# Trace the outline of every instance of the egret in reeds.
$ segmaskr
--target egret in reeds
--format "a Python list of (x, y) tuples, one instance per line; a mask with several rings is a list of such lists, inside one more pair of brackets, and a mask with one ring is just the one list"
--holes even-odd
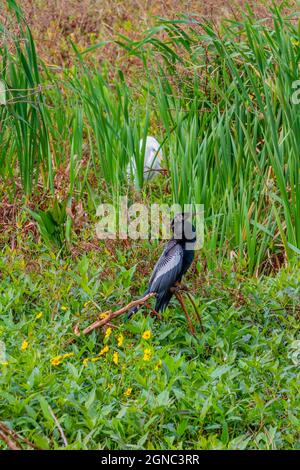
[[(147, 136), (145, 144), (144, 160), (143, 171), (143, 177), (144, 181), (148, 181), (159, 175), (162, 170), (162, 165), (163, 155), (161, 151), (159, 142), (152, 136)], [(127, 174), (129, 178), (134, 178), (135, 186), (138, 187), (138, 173), (135, 156), (133, 155), (127, 167)], [(143, 149), (143, 139), (141, 139), (139, 145), (140, 153)]]

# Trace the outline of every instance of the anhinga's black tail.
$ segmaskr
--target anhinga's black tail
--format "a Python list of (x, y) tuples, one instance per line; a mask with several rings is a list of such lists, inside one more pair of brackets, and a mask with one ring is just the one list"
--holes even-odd
[(165, 310), (169, 303), (173, 295), (173, 294), (169, 289), (168, 291), (158, 294), (156, 299), (155, 310), (158, 314), (158, 312), (162, 312)]
[(137, 312), (139, 310), (140, 306), (135, 306), (137, 307), (134, 307), (128, 312), (127, 317), (129, 319), (131, 318), (133, 314)]
[[(127, 315), (127, 319), (130, 319), (134, 313), (135, 313), (140, 309), (142, 305), (138, 305), (129, 310), (129, 311)], [(148, 289), (144, 292), (144, 293), (142, 297), (139, 298), (141, 299), (146, 296), (146, 295), (150, 293)]]

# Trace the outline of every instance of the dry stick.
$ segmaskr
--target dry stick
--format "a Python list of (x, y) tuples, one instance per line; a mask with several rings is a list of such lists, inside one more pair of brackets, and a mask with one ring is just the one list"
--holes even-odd
[(188, 313), (182, 298), (181, 293), (180, 295), (178, 291), (175, 291), (174, 293), (180, 304), (186, 316), (189, 327), (190, 332), (194, 337), (195, 335), (195, 330), (193, 325), (191, 321), (191, 319)]
[(150, 304), (145, 304), (145, 307), (151, 311), (152, 315), (152, 316), (156, 316), (159, 320), (162, 320), (162, 316), (154, 309), (152, 308)]
[(181, 291), (187, 295), (190, 301), (191, 302), (195, 312), (198, 320), (201, 326), (201, 329), (203, 333), (205, 332), (201, 317), (199, 313), (193, 298), (191, 295), (187, 286), (183, 284), (177, 283), (174, 288), (172, 288), (173, 293)]
[(4, 441), (9, 448), (9, 449), (14, 450), (22, 450), (22, 448), (1, 431), (0, 432), (0, 439)]
[[(92, 332), (93, 330), (105, 325), (111, 321), (112, 319), (125, 313), (132, 308), (138, 305), (142, 305), (143, 304), (150, 298), (156, 295), (156, 293), (150, 293), (143, 297), (143, 298), (132, 301), (129, 304), (114, 312), (110, 312), (106, 318), (99, 320), (95, 321), (94, 323), (87, 327), (81, 332), (85, 335), (86, 335)], [(76, 327), (77, 326), (76, 330), (74, 330), (75, 335), (80, 336), (80, 332), (77, 323)]]
[(24, 442), (29, 446), (34, 449), (39, 449), (38, 447), (27, 439), (22, 436), (21, 436), (15, 431), (6, 426), (4, 423), (0, 422), (0, 430), (4, 435), (8, 435), (15, 441), (16, 441), (18, 445), (18, 439), (23, 441)]
[[(150, 298), (156, 295), (156, 293), (150, 293), (142, 298), (131, 302), (129, 304), (114, 312), (110, 311), (104, 312), (107, 313), (107, 317), (103, 319), (95, 321), (94, 323), (87, 327), (81, 332), (86, 335), (92, 332), (93, 330), (103, 326), (109, 324), (112, 319), (125, 313), (132, 308), (138, 305), (142, 305)], [(178, 299), (187, 319), (187, 320), (191, 334), (195, 335), (195, 330), (182, 298), (182, 297), (178, 292), (178, 287), (174, 288), (174, 292), (177, 299)], [(186, 292), (189, 297), (194, 308), (203, 332), (204, 330), (201, 318), (198, 312), (195, 304), (193, 300), (187, 291), (187, 288), (182, 288), (183, 291)], [(74, 328), (74, 332), (76, 336), (80, 336), (80, 331), (77, 323)]]
[(50, 406), (48, 407), (51, 415), (52, 416), (59, 431), (65, 446), (68, 446), (68, 442), (65, 435), (63, 430), (60, 424), (51, 407)]

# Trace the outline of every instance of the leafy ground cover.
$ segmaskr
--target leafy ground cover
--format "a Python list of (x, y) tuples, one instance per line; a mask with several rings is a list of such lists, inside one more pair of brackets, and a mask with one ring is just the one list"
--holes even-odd
[[(299, 447), (299, 342), (296, 337), (299, 330), (299, 267), (282, 270), (276, 277), (248, 280), (240, 273), (222, 269), (213, 273), (205, 271), (199, 265), (189, 279), (205, 325), (205, 334), (198, 329), (195, 339), (188, 333), (183, 313), (175, 301), (160, 322), (140, 312), (129, 322), (117, 321), (118, 328), (74, 339), (73, 327), (78, 321), (81, 329), (100, 315), (93, 301), (104, 311), (126, 303), (131, 299), (131, 285), (141, 294), (146, 282), (135, 269), (141, 256), (147, 259), (145, 271), (151, 268), (153, 253), (148, 244), (117, 250), (113, 259), (104, 246), (102, 253), (91, 253), (77, 259), (60, 259), (40, 247), (33, 262), (20, 253), (6, 249), (1, 259), (0, 322), (1, 341), (6, 350), (6, 358), (2, 357), (0, 380), (1, 393), (0, 398), (1, 418), (12, 428), (41, 448), (54, 448), (167, 449), (242, 449), (246, 448), (275, 449)], [(64, 431), (65, 443), (57, 425), (57, 420)]]

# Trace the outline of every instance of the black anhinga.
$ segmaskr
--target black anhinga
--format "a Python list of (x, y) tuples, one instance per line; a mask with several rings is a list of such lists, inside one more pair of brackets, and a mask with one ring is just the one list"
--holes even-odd
[[(144, 296), (150, 293), (156, 293), (156, 299), (155, 312), (164, 311), (169, 303), (174, 292), (172, 289), (177, 283), (181, 282), (182, 278), (189, 268), (194, 258), (194, 248), (196, 240), (196, 231), (194, 226), (187, 220), (191, 215), (188, 213), (178, 213), (171, 222), (171, 228), (173, 232), (173, 236), (166, 246), (162, 254), (156, 264), (150, 279), (149, 284)], [(136, 306), (127, 314), (129, 319), (140, 307)]]

